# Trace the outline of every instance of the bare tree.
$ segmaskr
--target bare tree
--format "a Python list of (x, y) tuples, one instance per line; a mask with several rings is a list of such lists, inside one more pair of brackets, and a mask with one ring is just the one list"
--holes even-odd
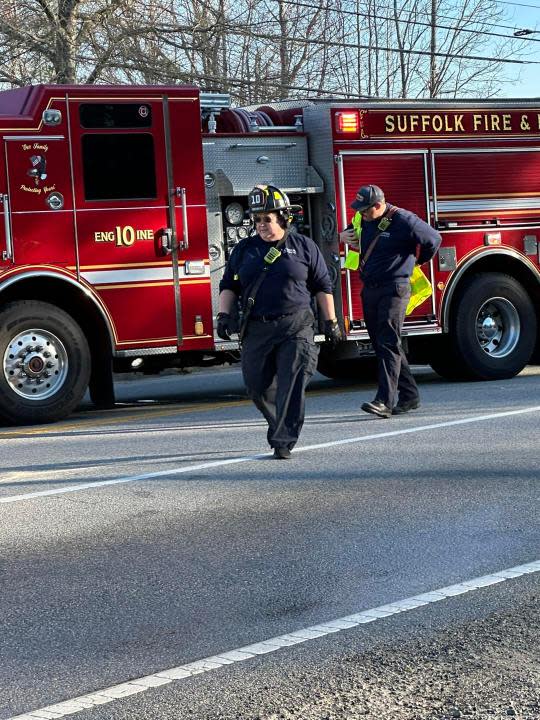
[(229, 92), (237, 104), (250, 104), (300, 95), (360, 95), (403, 97), (453, 97), (460, 95), (492, 95), (511, 76), (503, 60), (523, 53), (525, 44), (489, 30), (505, 19), (505, 10), (494, 0), (389, 0), (386, 6), (371, 0), (193, 0), (5, 0), (0, 9), (0, 83), (11, 86), (42, 82), (73, 83), (194, 83), (207, 90)]
[(66, 83), (75, 83), (79, 78), (77, 72), (79, 50), (84, 45), (87, 34), (93, 24), (102, 24), (115, 9), (117, 4), (116, 0), (103, 0), (97, 9), (93, 9), (93, 3), (85, 3), (81, 0), (25, 0), (21, 2), (12, 0), (1, 9), (0, 42), (7, 51), (5, 55), (8, 63), (12, 63), (18, 59), (21, 64), (24, 60), (25, 70), (20, 78), (11, 78), (12, 84), (25, 84), (29, 79), (35, 81), (34, 73), (40, 81), (46, 78), (49, 82)]
[[(523, 54), (524, 44), (510, 36), (505, 38), (504, 33), (494, 33), (491, 28), (505, 19), (505, 10), (491, 0), (423, 0), (413, 4), (404, 3), (399, 10), (395, 1), (393, 11), (400, 54), (401, 78), (401, 96), (434, 97), (455, 97), (460, 94), (466, 95), (491, 96), (495, 88), (494, 79), (508, 76), (508, 67), (503, 61), (509, 57), (519, 58)], [(404, 27), (409, 29), (406, 41), (402, 33)], [(490, 59), (483, 61), (482, 54)]]

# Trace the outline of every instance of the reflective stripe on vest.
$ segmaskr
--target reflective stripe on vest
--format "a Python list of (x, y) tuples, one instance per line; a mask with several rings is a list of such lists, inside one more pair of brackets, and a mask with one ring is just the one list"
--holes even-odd
[(361, 224), (362, 222), (362, 215), (358, 210), (354, 216), (351, 221), (357, 239), (359, 242), (362, 230)]
[[(360, 259), (360, 255), (358, 251), (351, 249), (348, 252), (345, 258), (344, 268), (351, 270), (358, 270)], [(356, 212), (351, 221), (356, 238), (359, 244), (362, 230), (361, 224), (362, 222), (362, 216), (360, 212)]]

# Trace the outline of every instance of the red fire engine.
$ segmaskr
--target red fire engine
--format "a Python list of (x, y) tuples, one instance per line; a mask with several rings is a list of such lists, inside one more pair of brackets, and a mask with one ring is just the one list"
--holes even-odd
[(104, 406), (114, 402), (112, 373), (139, 369), (145, 372), (229, 361), (238, 349), (237, 342), (222, 342), (215, 333), (218, 287), (227, 258), (237, 242), (252, 231), (246, 212), (246, 195), (255, 184), (265, 182), (279, 186), (304, 210), (294, 218), (299, 230), (311, 235), (321, 248), (334, 282), (336, 305), (347, 339), (333, 352), (322, 346), (319, 369), (331, 377), (358, 371), (362, 359), (370, 354), (356, 274), (343, 268), (344, 249), (338, 246), (338, 233), (351, 219), (349, 206), (360, 184), (377, 183), (391, 202), (411, 210), (437, 227), (443, 236), (442, 248), (428, 270), (435, 294), (408, 316), (404, 333), (413, 359), (429, 362), (442, 376), (487, 379), (511, 377), (529, 362), (537, 344), (540, 297), (540, 104), (528, 101), (466, 102), (302, 101), (231, 110), (224, 95), (201, 94), (195, 87), (39, 86), (0, 92), (0, 133), (4, 150), (0, 164), (0, 420), (5, 423), (49, 422), (68, 415), (80, 401), (88, 386), (94, 404)]

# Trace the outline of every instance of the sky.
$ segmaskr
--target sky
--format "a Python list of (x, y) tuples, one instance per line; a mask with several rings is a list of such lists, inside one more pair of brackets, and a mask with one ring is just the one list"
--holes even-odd
[[(525, 59), (540, 62), (540, 0), (522, 0), (521, 5), (508, 2), (501, 3), (507, 7), (510, 21), (506, 24), (520, 28), (533, 30), (538, 27), (537, 33), (527, 36), (535, 41), (528, 41), (526, 46), (529, 51)], [(540, 64), (536, 65), (525, 65), (521, 66), (520, 78), (515, 82), (503, 86), (500, 95), (504, 97), (514, 97), (518, 98), (533, 97), (540, 97)]]

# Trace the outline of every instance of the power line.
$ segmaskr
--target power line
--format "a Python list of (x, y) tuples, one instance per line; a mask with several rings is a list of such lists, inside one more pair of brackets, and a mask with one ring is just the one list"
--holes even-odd
[(254, 80), (231, 78), (226, 78), (222, 76), (216, 76), (197, 73), (188, 73), (190, 77), (218, 83), (222, 85), (259, 86), (273, 87), (288, 90), (302, 91), (308, 94), (321, 95), (319, 94), (329, 95), (334, 98), (341, 97), (347, 98), (366, 99), (365, 96), (361, 96), (357, 93), (352, 93), (339, 90), (326, 90), (319, 88), (310, 88), (305, 85), (299, 86), (281, 84), (281, 82), (269, 80)]
[[(192, 83), (198, 80), (203, 80), (209, 82), (218, 84), (225, 87), (230, 86), (256, 86), (273, 87), (288, 90), (301, 91), (307, 94), (312, 94), (316, 96), (321, 94), (331, 96), (332, 98), (357, 99), (370, 99), (356, 93), (344, 91), (340, 89), (328, 90), (321, 88), (313, 88), (304, 84), (300, 86), (285, 84), (276, 79), (247, 79), (226, 77), (222, 75), (213, 75), (195, 71), (189, 72), (186, 71), (175, 75), (175, 79), (185, 83)], [(139, 71), (144, 67), (137, 63), (132, 62), (125, 64), (119, 64), (112, 61), (107, 67), (127, 71)], [(262, 103), (269, 100), (267, 98), (257, 101)]]
[[(297, 0), (280, 0), (285, 4), (301, 7), (313, 10), (323, 10), (333, 12), (339, 15), (349, 15), (377, 20), (383, 20), (394, 21), (394, 17), (378, 15), (373, 13), (333, 8), (326, 5), (313, 5)], [(481, 21), (482, 27), (502, 28), (512, 31), (512, 36), (478, 30), (435, 24), (435, 27), (482, 35), (493, 36), (511, 39), (516, 36), (516, 26), (511, 26), (498, 23), (490, 23), (486, 21)], [(235, 30), (242, 21), (242, 17), (247, 11), (241, 10), (235, 18), (227, 20), (225, 24), (231, 27)], [(268, 20), (257, 20), (243, 25), (244, 28), (263, 26), (268, 24)], [(430, 16), (429, 12), (418, 10), (407, 10), (401, 7), (400, 12)], [(423, 25), (427, 27), (433, 27), (431, 22), (426, 23), (416, 20), (402, 21), (412, 25)], [(456, 22), (460, 22), (459, 18), (438, 14), (438, 18)], [(192, 33), (203, 32), (208, 32), (208, 28), (201, 29), (191, 28)], [(177, 32), (175, 27), (167, 28), (160, 26), (165, 32)], [(480, 22), (471, 19), (467, 22), (474, 24)], [(540, 40), (532, 38), (526, 38), (539, 43)], [(214, 26), (219, 27), (221, 23), (217, 22)]]
[(247, 35), (248, 37), (271, 41), (275, 42), (277, 39), (295, 43), (318, 45), (328, 47), (340, 47), (352, 49), (386, 52), (434, 57), (441, 57), (464, 60), (473, 60), (489, 62), (494, 62), (502, 64), (520, 64), (525, 65), (540, 64), (540, 61), (536, 61), (512, 59), (503, 59), (496, 57), (457, 54), (438, 52), (432, 52), (428, 50), (397, 49), (392, 47), (388, 47), (376, 45), (367, 45), (302, 38), (297, 38), (280, 35), (279, 38), (275, 35), (249, 32), (249, 31), (237, 28), (236, 35)]
[(509, 0), (492, 0), (498, 4), (509, 5), (520, 7), (526, 7), (536, 9), (540, 9), (540, 5), (533, 5), (514, 2), (510, 2)]
[[(316, 6), (296, 0), (281, 0), (286, 4), (302, 7), (314, 10), (324, 10), (334, 12), (345, 15), (351, 15), (358, 17), (370, 18), (375, 19), (394, 20), (394, 17), (376, 15), (372, 13), (365, 13), (360, 11), (356, 11), (341, 9), (338, 10), (327, 6)], [(496, 36), (510, 39), (512, 36), (487, 32), (483, 30), (477, 30), (434, 24), (437, 28), (456, 30), (460, 32), (468, 32), (480, 35)], [(510, 26), (494, 23), (482, 22), (483, 27), (497, 27), (514, 31), (516, 30), (515, 26)], [(403, 8), (399, 11), (411, 14), (419, 14), (429, 16), (429, 13), (421, 10), (407, 10)], [(432, 23), (422, 23), (421, 21), (414, 20), (406, 21), (410, 24), (432, 27)], [(451, 16), (439, 15), (438, 18), (458, 22), (460, 19)], [(533, 38), (525, 38), (539, 43), (540, 40)], [(502, 0), (493, 0), (496, 2), (502, 2)], [(532, 8), (538, 6), (528, 6)]]

